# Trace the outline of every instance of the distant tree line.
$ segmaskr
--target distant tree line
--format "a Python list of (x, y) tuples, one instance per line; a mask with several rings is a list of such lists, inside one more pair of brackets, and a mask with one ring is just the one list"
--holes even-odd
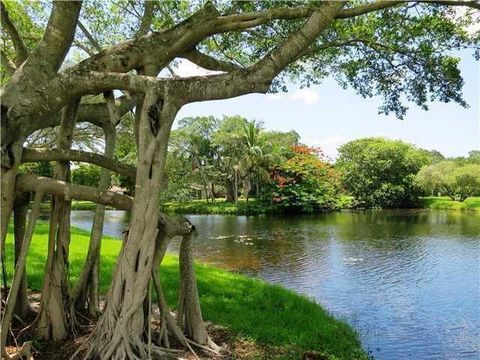
[[(264, 130), (262, 123), (237, 116), (219, 118), (209, 117), (190, 117), (180, 120), (176, 129), (171, 132), (166, 168), (165, 189), (162, 195), (163, 201), (190, 201), (196, 199), (205, 199), (208, 203), (222, 197), (228, 202), (239, 202), (253, 210), (262, 211), (275, 210), (299, 212), (332, 211), (345, 205), (345, 198), (350, 195), (353, 199), (347, 206), (367, 208), (406, 208), (418, 206), (420, 196), (445, 196), (462, 201), (471, 196), (480, 196), (480, 151), (471, 151), (468, 157), (446, 158), (438, 151), (421, 149), (405, 142), (376, 137), (353, 140), (338, 148), (339, 157), (333, 165), (324, 155), (320, 148), (310, 147), (300, 143), (300, 136), (294, 131), (283, 132)], [(127, 117), (118, 130), (115, 158), (127, 164), (135, 164), (136, 158), (133, 118)], [(76, 164), (72, 170), (73, 183), (96, 187), (100, 178), (100, 167), (90, 164)], [(22, 165), (22, 171), (49, 177), (53, 172), (52, 162), (39, 162)], [(128, 194), (134, 194), (134, 182), (128, 177), (115, 174), (112, 184), (124, 188)]]

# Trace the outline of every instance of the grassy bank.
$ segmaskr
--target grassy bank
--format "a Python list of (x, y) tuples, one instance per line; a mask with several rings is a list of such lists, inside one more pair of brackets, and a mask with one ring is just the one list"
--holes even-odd
[(452, 200), (448, 197), (425, 197), (421, 198), (422, 206), (428, 209), (432, 209), (463, 210), (473, 210), (480, 211), (480, 197), (471, 197), (462, 202), (458, 201)]
[[(356, 334), (348, 325), (331, 317), (319, 306), (308, 299), (278, 286), (273, 286), (261, 281), (201, 264), (196, 264), (198, 284), (205, 319), (221, 325), (227, 326), (237, 339), (249, 343), (254, 347), (267, 347), (272, 352), (251, 357), (236, 357), (257, 359), (266, 358), (299, 359), (303, 351), (312, 350), (328, 354), (331, 359), (368, 359), (359, 344)], [(48, 238), (48, 224), (40, 223), (37, 227), (27, 260), (27, 270), (29, 287), (35, 290), (41, 289), (45, 263)], [(72, 283), (76, 282), (85, 259), (90, 233), (79, 229), (72, 229), (72, 237), (70, 249), (70, 278)], [(120, 241), (106, 236), (102, 243), (101, 282), (101, 292), (106, 293), (110, 281), (115, 260), (120, 249)], [(160, 270), (162, 281), (170, 306), (176, 306), (178, 283), (178, 257), (168, 254)], [(12, 263), (11, 228), (7, 240), (7, 257), (8, 271), (11, 276), (13, 270)]]
[[(72, 210), (95, 210), (96, 206), (96, 204), (92, 202), (88, 201), (86, 201), (72, 200), (71, 207)], [(51, 203), (49, 201), (41, 204), (41, 208), (45, 210), (46, 209), (50, 209), (50, 207)]]
[(259, 204), (253, 199), (249, 199), (248, 205), (245, 199), (239, 199), (238, 203), (226, 202), (224, 198), (218, 198), (213, 202), (208, 202), (204, 199), (198, 200), (193, 200), (185, 202), (179, 202), (175, 201), (167, 202), (162, 205), (162, 210), (168, 212), (186, 214), (224, 214), (249, 215), (266, 213), (271, 211), (271, 210)]
[[(166, 212), (185, 214), (201, 214), (250, 215), (272, 213), (282, 211), (271, 207), (267, 205), (257, 202), (254, 198), (249, 200), (248, 205), (245, 199), (239, 199), (237, 204), (229, 202), (226, 202), (224, 198), (218, 198), (213, 202), (207, 202), (205, 199), (182, 202), (173, 201), (164, 203), (162, 206), (162, 210)], [(352, 208), (353, 202), (353, 197), (349, 196), (341, 196), (339, 200), (339, 207), (345, 209)]]
[[(222, 214), (249, 215), (269, 213), (274, 211), (255, 202), (255, 198), (250, 200), (248, 206), (244, 199), (239, 200), (238, 204), (226, 202), (224, 198), (218, 199), (214, 202), (207, 202), (203, 199), (184, 202), (168, 202), (162, 205), (162, 209), (167, 212), (186, 214)], [(424, 197), (420, 199), (420, 207), (425, 209), (446, 210), (475, 210), (480, 211), (480, 197), (471, 197), (462, 202), (452, 200), (447, 197)], [(354, 199), (350, 196), (342, 196), (340, 199), (340, 207), (343, 209), (350, 209), (354, 208)]]

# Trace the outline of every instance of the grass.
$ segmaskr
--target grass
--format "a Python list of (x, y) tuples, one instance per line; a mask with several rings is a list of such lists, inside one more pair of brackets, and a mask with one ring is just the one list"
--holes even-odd
[(452, 210), (473, 210), (480, 211), (480, 197), (470, 197), (462, 202), (453, 200), (448, 197), (425, 197), (421, 198), (422, 206), (429, 209), (437, 209), (441, 210), (445, 209)]
[(230, 202), (226, 202), (224, 198), (218, 198), (213, 202), (208, 202), (204, 199), (181, 202), (175, 201), (167, 202), (162, 205), (162, 210), (168, 212), (188, 214), (238, 214), (236, 215), (245, 214), (263, 214), (272, 210), (260, 205), (253, 199), (249, 199), (248, 205), (245, 199), (239, 199), (238, 204)]
[[(88, 201), (72, 200), (71, 209), (74, 210), (95, 210), (96, 206), (96, 204), (92, 202)], [(41, 208), (44, 209), (50, 209), (50, 202), (45, 202), (41, 204)]]
[[(261, 355), (252, 358), (299, 359), (304, 351), (311, 350), (327, 354), (330, 359), (367, 359), (367, 354), (362, 350), (356, 334), (349, 325), (332, 317), (321, 307), (309, 299), (281, 287), (268, 284), (262, 281), (198, 263), (196, 269), (202, 308), (205, 319), (228, 327), (235, 336), (255, 345), (281, 349), (276, 356)], [(40, 291), (42, 285), (48, 238), (48, 224), (41, 222), (37, 226), (27, 259), (27, 272), (29, 288)], [(89, 232), (73, 228), (70, 250), (70, 279), (72, 284), (76, 282), (84, 262), (89, 240)], [(178, 283), (178, 257), (168, 253), (160, 269), (162, 282), (169, 305), (176, 307)], [(111, 237), (104, 237), (102, 244), (101, 277), (101, 292), (105, 293), (108, 287), (116, 258), (120, 249), (121, 242)], [(7, 257), (8, 271), (10, 278), (13, 270), (12, 261), (12, 231), (10, 227), (7, 239)]]
[[(270, 213), (279, 212), (282, 210), (273, 208), (267, 205), (256, 202), (255, 198), (250, 198), (248, 204), (245, 199), (239, 199), (237, 204), (230, 202), (226, 202), (224, 198), (218, 198), (213, 202), (208, 202), (204, 199), (194, 200), (182, 202), (175, 201), (167, 202), (162, 205), (162, 210), (166, 212), (186, 214), (205, 214), (246, 215), (252, 215)], [(353, 207), (354, 200), (352, 196), (341, 195), (339, 199), (340, 207), (345, 209)]]

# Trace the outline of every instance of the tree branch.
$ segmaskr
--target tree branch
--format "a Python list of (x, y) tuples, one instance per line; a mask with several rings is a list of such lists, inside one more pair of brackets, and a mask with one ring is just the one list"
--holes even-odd
[(336, 17), (338, 19), (342, 19), (354, 17), (362, 15), (368, 13), (400, 5), (407, 3), (405, 1), (385, 0), (380, 0), (374, 2), (363, 5), (357, 7), (344, 9), (341, 10)]
[(81, 7), (81, 2), (77, 1), (54, 1), (53, 8), (43, 37), (35, 51), (35, 60), (43, 63), (45, 68), (50, 68), (50, 71), (57, 72), (61, 65), (70, 47), (74, 37), (77, 22)]
[(448, 1), (450, 0), (435, 1), (429, 0), (425, 0), (424, 3), (431, 3), (439, 5), (454, 6), (464, 6), (469, 7), (480, 10), (480, 2), (477, 0), (464, 1), (458, 0), (459, 1), (455, 0)]
[(288, 20), (308, 17), (318, 8), (314, 6), (301, 6), (297, 7), (291, 7), (273, 8), (268, 10), (251, 12), (218, 17), (217, 24), (213, 30), (212, 28), (212, 34), (243, 30), (261, 25), (273, 20)]
[(130, 211), (133, 203), (133, 198), (110, 191), (100, 191), (95, 188), (87, 186), (74, 184), (50, 178), (29, 174), (24, 175), (18, 175), (16, 180), (15, 189), (16, 193), (20, 193), (29, 191), (42, 192), (49, 194), (65, 197), (67, 199), (73, 199), (89, 201), (108, 206), (111, 206), (117, 209), (122, 210)]
[(174, 80), (173, 89), (178, 88), (178, 97), (184, 103), (208, 100), (223, 99), (253, 92), (266, 92), (275, 76), (300, 54), (304, 52), (323, 30), (333, 22), (338, 12), (345, 2), (329, 2), (324, 4), (312, 14), (302, 28), (289, 36), (286, 40), (257, 63), (246, 69), (237, 70), (229, 73), (204, 77), (196, 77)]
[(145, 35), (149, 32), (152, 21), (155, 8), (156, 5), (155, 1), (151, 0), (145, 0), (144, 3), (144, 13), (141, 22), (140, 26), (136, 34), (136, 36), (141, 36)]
[(24, 163), (28, 162), (51, 161), (75, 161), (89, 163), (97, 165), (115, 172), (122, 175), (135, 179), (136, 173), (136, 167), (124, 164), (117, 160), (108, 158), (102, 155), (95, 153), (83, 151), (75, 150), (43, 149), (45, 148), (24, 148), (23, 150), (21, 162)]
[(91, 34), (88, 30), (79, 19), (78, 21), (78, 25), (79, 27), (92, 45), (97, 51), (101, 51), (102, 49), (102, 48), (96, 40)]
[[(25, 175), (18, 175), (16, 180), (15, 189), (15, 193), (32, 192), (40, 192), (64, 197), (67, 199), (72, 199), (90, 201), (115, 208), (120, 210), (131, 211), (133, 203), (133, 199), (128, 196), (109, 191), (101, 191), (96, 188), (88, 186), (74, 184), (62, 181), (30, 174)], [(187, 219), (175, 219), (160, 212), (158, 224), (158, 229), (170, 237), (191, 233), (195, 228)]]
[(3, 2), (4, 1), (0, 1), (0, 9), (1, 21), (2, 27), (8, 34), (13, 43), (15, 49), (16, 55), (16, 65), (18, 66), (22, 64), (26, 60), (28, 56), (28, 50), (25, 45), (22, 38), (15, 25), (11, 20), (9, 16), (8, 12)]
[(6, 71), (7, 74), (11, 76), (15, 71), (16, 69), (15, 64), (7, 57), (6, 53), (2, 50), (0, 50), (0, 60), (2, 65)]
[(218, 60), (212, 57), (202, 53), (194, 48), (186, 51), (180, 57), (184, 58), (188, 60), (205, 69), (215, 71), (225, 71), (225, 72), (242, 69), (241, 67), (231, 62), (224, 61)]

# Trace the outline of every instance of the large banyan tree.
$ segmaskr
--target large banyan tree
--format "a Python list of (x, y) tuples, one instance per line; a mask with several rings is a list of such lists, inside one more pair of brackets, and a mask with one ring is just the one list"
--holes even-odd
[[(1, 346), (3, 355), (8, 358), (15, 356), (4, 351), (12, 318), (33, 319), (29, 325), (39, 339), (58, 340), (75, 336), (78, 313), (98, 318), (97, 325), (77, 357), (103, 359), (131, 359), (160, 358), (176, 354), (169, 344), (169, 335), (187, 349), (219, 349), (210, 339), (202, 318), (195, 279), (191, 244), (194, 227), (188, 221), (172, 219), (159, 212), (169, 134), (176, 115), (183, 106), (193, 102), (231, 98), (245, 94), (283, 90), (287, 81), (296, 81), (305, 86), (319, 82), (327, 76), (333, 77), (344, 87), (351, 86), (363, 97), (381, 96), (384, 100), (379, 112), (403, 117), (410, 102), (426, 109), (429, 101), (455, 102), (467, 106), (462, 97), (463, 82), (453, 50), (471, 48), (478, 57), (478, 1), (333, 1), (329, 2), (305, 1), (119, 1), (90, 0), (83, 3), (79, 1), (29, 2), (1, 1), (1, 16), (1, 250), (3, 263), (6, 235), (10, 218), (14, 223), (16, 265), (13, 280), (3, 286), (9, 295), (2, 302)], [(104, 306), (100, 309), (98, 301), (98, 274), (103, 221), (105, 206), (131, 211), (130, 223), (115, 268)], [(37, 312), (29, 304), (26, 290), (25, 261), (42, 200), (47, 195), (51, 198), (49, 242), (40, 305)], [(72, 288), (68, 280), (69, 224), (71, 199), (89, 200), (97, 203), (88, 254), (78, 283)], [(169, 310), (156, 272), (171, 238), (183, 235), (180, 253), (180, 300), (175, 317)], [(134, 113), (137, 156), (135, 167), (114, 159), (116, 128), (128, 112)], [(86, 122), (102, 129), (105, 138), (100, 151), (85, 151), (74, 146), (76, 126)], [(70, 179), (70, 161), (91, 163), (102, 167), (101, 178), (97, 188), (73, 184)], [(18, 173), (21, 162), (55, 161), (55, 170), (52, 178)], [(112, 171), (135, 180), (134, 198), (108, 191)], [(45, 148), (25, 147), (29, 139), (47, 128), (55, 128), (56, 144)], [(151, 340), (149, 293), (150, 283), (158, 294), (159, 334)], [(204, 76), (179, 77), (174, 71), (187, 60), (208, 71)], [(29, 352), (27, 343), (15, 357)]]

